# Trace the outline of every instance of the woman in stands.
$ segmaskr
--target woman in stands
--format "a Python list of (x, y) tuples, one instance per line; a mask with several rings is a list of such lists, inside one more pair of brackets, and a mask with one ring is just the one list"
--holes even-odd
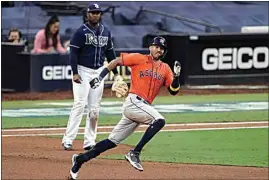
[(52, 16), (49, 20), (45, 27), (45, 29), (42, 29), (36, 34), (34, 44), (34, 49), (31, 51), (34, 53), (66, 53), (66, 49), (64, 49), (62, 45), (61, 45), (59, 33), (59, 24), (60, 24), (59, 20), (57, 16)]

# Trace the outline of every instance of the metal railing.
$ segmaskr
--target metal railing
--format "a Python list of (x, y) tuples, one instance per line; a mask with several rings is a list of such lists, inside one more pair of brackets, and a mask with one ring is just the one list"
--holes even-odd
[(168, 13), (155, 10), (142, 7), (141, 6), (140, 10), (136, 16), (136, 18), (137, 20), (142, 12), (147, 12), (149, 13), (161, 15), (166, 17), (170, 17), (178, 20), (187, 22), (199, 25), (203, 25), (203, 26), (212, 28), (218, 30), (221, 34), (222, 32), (222, 31), (220, 27), (216, 25), (200, 21), (192, 19), (177, 15)]

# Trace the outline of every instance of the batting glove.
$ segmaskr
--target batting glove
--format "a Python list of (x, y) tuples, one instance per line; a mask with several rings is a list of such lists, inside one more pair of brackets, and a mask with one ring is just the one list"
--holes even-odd
[(175, 77), (178, 77), (180, 75), (181, 69), (181, 64), (177, 61), (175, 61), (174, 66), (174, 73)]
[(101, 81), (100, 77), (97, 77), (93, 79), (90, 81), (90, 84), (91, 88), (96, 89), (98, 86), (99, 88), (100, 83), (101, 85)]

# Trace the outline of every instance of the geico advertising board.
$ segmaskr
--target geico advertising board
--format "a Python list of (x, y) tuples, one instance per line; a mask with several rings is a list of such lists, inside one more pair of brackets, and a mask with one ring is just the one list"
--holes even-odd
[[(31, 56), (31, 68), (30, 87), (31, 91), (51, 91), (56, 89), (65, 90), (72, 90), (72, 76), (73, 76), (71, 67), (70, 62), (69, 55), (67, 54), (62, 55), (56, 54), (52, 54), (50, 55), (35, 55)], [(131, 72), (129, 67), (121, 66), (117, 67), (119, 73), (121, 74), (126, 82), (130, 81), (130, 76)], [(109, 86), (113, 83), (114, 79), (113, 72), (110, 72), (105, 79), (105, 86)], [(144, 50), (132, 51), (130, 50), (125, 52), (129, 53), (136, 52), (144, 54), (148, 52)], [(119, 56), (120, 52), (116, 50), (116, 55)], [(107, 63), (105, 61), (105, 66)]]
[[(42, 80), (46, 81), (63, 80), (71, 80), (72, 78), (72, 70), (71, 65), (46, 65), (42, 67)], [(130, 72), (131, 72), (129, 67), (122, 66), (118, 66), (117, 69), (124, 79), (125, 80), (130, 80)], [(112, 70), (105, 78), (105, 83), (109, 84), (113, 82), (114, 80), (114, 76)], [(106, 60), (104, 64), (107, 65), (108, 63)]]
[(45, 80), (59, 80), (72, 79), (72, 72), (71, 65), (67, 65), (61, 66), (63, 65), (57, 65), (53, 66), (49, 65), (47, 66), (43, 66), (42, 71), (42, 79)]
[(264, 69), (268, 68), (269, 63), (268, 56), (268, 47), (262, 46), (260, 47), (253, 47), (255, 48), (250, 47), (230, 48), (207, 48), (203, 49), (202, 54), (202, 66), (203, 70), (207, 71), (220, 70), (252, 69), (252, 68), (257, 69)]
[(197, 38), (197, 40), (189, 42), (187, 56), (186, 54), (188, 65), (188, 75), (222, 74), (241, 74), (264, 73), (268, 72), (269, 66), (269, 50), (268, 46), (269, 37), (264, 35), (240, 35), (226, 36), (220, 35), (218, 36), (205, 36)]

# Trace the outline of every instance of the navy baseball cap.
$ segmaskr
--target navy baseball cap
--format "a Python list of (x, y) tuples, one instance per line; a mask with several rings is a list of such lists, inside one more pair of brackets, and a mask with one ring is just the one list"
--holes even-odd
[(96, 3), (94, 4), (89, 4), (88, 9), (87, 7), (87, 12), (103, 12), (100, 6)]

